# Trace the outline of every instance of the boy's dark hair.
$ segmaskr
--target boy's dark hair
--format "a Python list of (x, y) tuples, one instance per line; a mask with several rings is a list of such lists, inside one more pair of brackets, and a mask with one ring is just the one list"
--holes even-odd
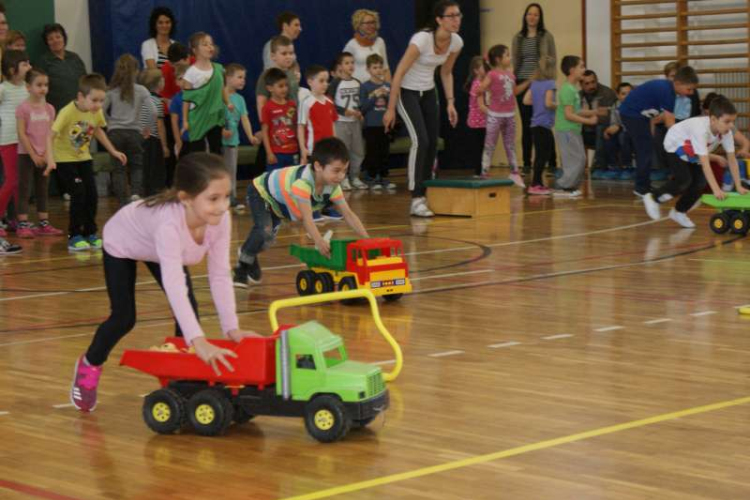
[(281, 13), (276, 17), (276, 23), (279, 31), (283, 31), (283, 24), (291, 24), (295, 19), (300, 19), (298, 15), (290, 11), (285, 11)]
[(270, 43), (270, 52), (275, 53), (280, 47), (285, 46), (289, 46), (293, 45), (292, 40), (287, 37), (283, 35), (278, 35), (271, 38)]
[(616, 91), (618, 94), (622, 88), (628, 87), (632, 88), (634, 86), (628, 82), (622, 82), (617, 86)]
[(245, 67), (241, 64), (237, 63), (231, 63), (225, 66), (225, 77), (230, 77), (239, 72), (245, 72), (247, 71)]
[(346, 57), (354, 57), (352, 53), (348, 52), (345, 51), (338, 54), (334, 60), (333, 64), (333, 68), (338, 69), (338, 68)]
[(379, 54), (370, 54), (366, 59), (366, 66), (368, 69), (371, 65), (378, 64), (384, 64), (384, 60), (382, 56)]
[(307, 67), (305, 74), (305, 79), (307, 80), (315, 78), (319, 74), (323, 72), (327, 72), (328, 71), (325, 67), (321, 65), (314, 64)]
[(149, 32), (151, 37), (154, 38), (157, 36), (157, 30), (156, 26), (159, 17), (164, 16), (171, 20), (171, 27), (169, 37), (171, 38), (175, 35), (177, 22), (173, 13), (168, 7), (158, 6), (152, 10), (149, 20)]
[(736, 107), (734, 105), (728, 98), (722, 95), (717, 95), (711, 102), (709, 108), (709, 115), (713, 117), (719, 118), (725, 115), (736, 115), (737, 113)]
[(48, 76), (47, 72), (40, 68), (36, 68), (32, 67), (27, 73), (25, 78), (25, 82), (30, 85), (32, 84), (35, 79), (41, 76)]
[(3, 76), (7, 79), (11, 79), (13, 75), (18, 73), (20, 63), (25, 61), (28, 62), (29, 58), (28, 54), (24, 51), (14, 50), (13, 49), (4, 51), (2, 58), (2, 64), (1, 68)]
[(722, 95), (715, 92), (709, 92), (704, 98), (702, 104), (702, 108), (703, 110), (708, 111), (713, 100)]
[(573, 55), (567, 55), (562, 58), (561, 64), (561, 70), (565, 76), (569, 76), (571, 70), (579, 64), (581, 60), (581, 57)]
[(350, 158), (348, 150), (344, 142), (337, 138), (331, 137), (322, 139), (315, 143), (314, 150), (309, 162), (313, 165), (317, 162), (324, 167), (334, 161), (340, 161), (344, 163), (348, 163)]
[(62, 25), (58, 23), (52, 23), (50, 24), (46, 24), (43, 28), (42, 34), (41, 36), (45, 46), (48, 46), (47, 37), (51, 34), (57, 32), (61, 34), (64, 40), (65, 45), (67, 46), (68, 40), (68, 36), (66, 31)]
[(190, 53), (188, 47), (183, 44), (179, 42), (175, 42), (170, 45), (167, 52), (167, 56), (170, 63), (174, 64), (189, 57)]
[(509, 50), (507, 46), (502, 44), (498, 44), (491, 47), (488, 52), (488, 61), (491, 66), (495, 66), (497, 61), (501, 60), (502, 58)]
[(684, 84), (692, 85), (696, 85), (700, 82), (697, 74), (694, 69), (690, 66), (686, 66), (677, 70), (675, 77), (675, 81)]
[(282, 70), (278, 68), (270, 68), (265, 72), (264, 77), (264, 84), (266, 87), (275, 85), (279, 81), (287, 79), (286, 73)]
[(83, 76), (79, 79), (78, 88), (78, 92), (82, 94), (84, 97), (89, 95), (92, 90), (100, 90), (106, 93), (107, 87), (105, 78), (100, 73), (91, 73)]

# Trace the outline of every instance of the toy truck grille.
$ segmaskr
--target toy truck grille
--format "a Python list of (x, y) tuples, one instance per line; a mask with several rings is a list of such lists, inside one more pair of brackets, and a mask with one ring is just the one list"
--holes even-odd
[(368, 376), (367, 384), (368, 396), (374, 396), (384, 391), (385, 387), (384, 382), (380, 373)]

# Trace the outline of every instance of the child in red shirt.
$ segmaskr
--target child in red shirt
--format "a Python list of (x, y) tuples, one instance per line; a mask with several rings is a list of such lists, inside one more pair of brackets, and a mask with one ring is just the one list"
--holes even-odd
[(283, 71), (277, 68), (270, 68), (264, 75), (266, 88), (271, 96), (264, 106), (261, 113), (261, 124), (263, 132), (263, 141), (267, 156), (267, 172), (277, 169), (299, 164), (298, 158), (299, 148), (297, 137), (297, 112), (295, 103), (288, 98), (289, 87), (286, 75)]

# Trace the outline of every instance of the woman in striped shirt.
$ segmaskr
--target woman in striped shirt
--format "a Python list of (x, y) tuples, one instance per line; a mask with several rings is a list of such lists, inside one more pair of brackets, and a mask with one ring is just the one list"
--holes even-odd
[(149, 21), (149, 30), (151, 37), (143, 42), (141, 48), (141, 52), (144, 68), (149, 69), (161, 68), (168, 60), (167, 53), (170, 45), (174, 42), (173, 38), (176, 28), (176, 21), (174, 15), (170, 9), (166, 7), (157, 7), (152, 10)]
[[(553, 35), (545, 29), (542, 8), (538, 3), (530, 3), (524, 13), (522, 30), (515, 35), (512, 44), (513, 67), (518, 86), (525, 81), (532, 79), (539, 66), (539, 60), (546, 57), (551, 57), (553, 65), (556, 65), (556, 49)], [(533, 112), (532, 107), (523, 104), (523, 94), (519, 94), (517, 98), (522, 124), (522, 143), (524, 172), (532, 165), (532, 138), (530, 125)]]

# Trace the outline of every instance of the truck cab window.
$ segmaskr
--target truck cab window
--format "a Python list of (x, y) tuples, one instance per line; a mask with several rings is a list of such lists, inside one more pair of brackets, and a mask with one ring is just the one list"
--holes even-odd
[(312, 355), (302, 355), (298, 354), (296, 357), (296, 364), (297, 368), (302, 369), (308, 369), (315, 370), (316, 368), (315, 362)]

